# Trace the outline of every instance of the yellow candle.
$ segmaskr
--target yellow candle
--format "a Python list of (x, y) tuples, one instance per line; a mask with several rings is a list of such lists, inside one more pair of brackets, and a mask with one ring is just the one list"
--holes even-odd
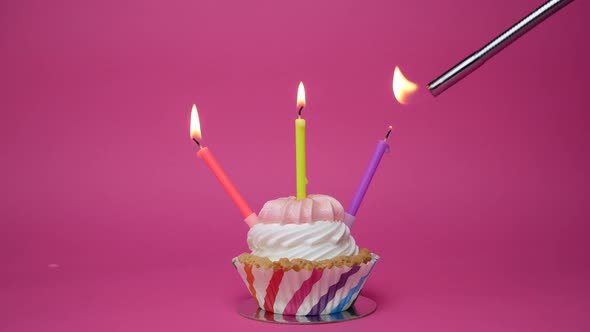
[(296, 167), (297, 189), (297, 199), (306, 199), (306, 186), (307, 182), (306, 175), (305, 131), (305, 120), (300, 118), (295, 120), (296, 146)]
[(307, 198), (306, 191), (307, 180), (306, 175), (306, 147), (305, 132), (306, 124), (305, 120), (301, 118), (301, 112), (305, 106), (305, 90), (302, 82), (300, 82), (298, 89), (297, 99), (298, 119), (295, 120), (296, 157), (296, 172), (297, 194), (297, 199), (301, 200)]

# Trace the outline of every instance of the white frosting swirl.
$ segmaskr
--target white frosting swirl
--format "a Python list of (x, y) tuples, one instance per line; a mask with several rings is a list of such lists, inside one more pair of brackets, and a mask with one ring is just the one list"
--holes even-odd
[(340, 256), (349, 256), (358, 254), (358, 247), (350, 233), (348, 226), (341, 222), (327, 221), (317, 221), (312, 223), (298, 224), (258, 224), (251, 228), (248, 233), (248, 245), (253, 254), (259, 256), (268, 258), (274, 262), (282, 258), (290, 258), (288, 259), (300, 258), (310, 260), (317, 260), (328, 259)]

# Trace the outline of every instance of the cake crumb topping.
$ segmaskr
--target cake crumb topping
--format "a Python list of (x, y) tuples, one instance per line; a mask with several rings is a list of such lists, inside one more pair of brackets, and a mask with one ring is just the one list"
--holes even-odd
[(247, 265), (253, 265), (258, 268), (278, 270), (282, 270), (286, 271), (293, 270), (297, 271), (304, 270), (322, 269), (336, 267), (350, 267), (368, 262), (372, 260), (371, 252), (366, 248), (360, 249), (358, 254), (351, 256), (339, 256), (334, 258), (314, 261), (303, 259), (295, 259), (281, 258), (280, 260), (273, 262), (269, 258), (257, 256), (249, 253), (244, 253), (238, 256), (237, 258), (240, 263)]

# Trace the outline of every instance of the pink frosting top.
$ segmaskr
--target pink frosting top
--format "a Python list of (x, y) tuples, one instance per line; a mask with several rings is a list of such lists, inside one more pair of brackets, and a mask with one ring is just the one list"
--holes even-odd
[(280, 198), (266, 202), (260, 212), (259, 217), (260, 222), (268, 224), (273, 223), (287, 224), (292, 223), (297, 224), (308, 223), (316, 221), (342, 221), (344, 218), (344, 210), (341, 204), (335, 198), (325, 195), (308, 195), (307, 199), (298, 200), (294, 197), (290, 197)]

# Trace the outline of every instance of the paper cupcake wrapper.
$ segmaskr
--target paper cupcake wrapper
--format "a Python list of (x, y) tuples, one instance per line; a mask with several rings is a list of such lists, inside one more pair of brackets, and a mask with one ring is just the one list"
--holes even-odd
[(296, 315), (309, 316), (334, 314), (347, 310), (354, 303), (379, 257), (372, 253), (372, 261), (350, 267), (335, 267), (323, 269), (290, 271), (266, 269), (239, 262), (236, 257), (232, 261), (237, 270), (251, 294), (263, 311), (286, 315)]

